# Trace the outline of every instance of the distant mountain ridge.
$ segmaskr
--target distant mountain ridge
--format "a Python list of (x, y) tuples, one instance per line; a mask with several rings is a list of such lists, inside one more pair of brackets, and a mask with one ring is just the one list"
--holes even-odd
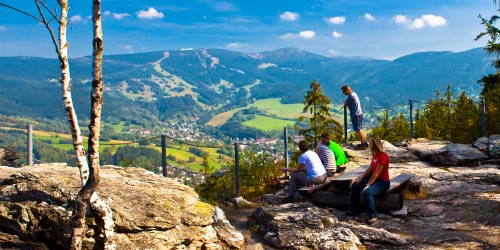
[[(384, 106), (410, 99), (423, 100), (433, 98), (436, 90), (443, 91), (449, 83), (456, 91), (466, 90), (469, 95), (477, 95), (481, 87), (476, 83), (484, 74), (493, 73), (492, 58), (481, 48), (458, 52), (422, 52), (401, 57), (392, 61), (358, 57), (326, 57), (295, 48), (284, 48), (258, 53), (244, 53), (220, 49), (170, 50), (144, 53), (104, 56), (105, 104), (102, 115), (126, 119), (167, 120), (173, 118), (210, 116), (237, 107), (241, 107), (255, 100), (270, 98), (281, 98), (283, 103), (301, 103), (312, 79), (316, 79), (321, 85), (326, 95), (330, 97), (334, 105), (340, 105), (344, 98), (339, 88), (348, 82), (359, 95), (365, 106)], [(64, 117), (58, 80), (59, 76), (58, 60), (32, 57), (0, 57), (0, 114), (53, 118)], [(90, 57), (70, 59), (70, 66), (75, 106), (79, 115), (88, 116), (92, 61)]]

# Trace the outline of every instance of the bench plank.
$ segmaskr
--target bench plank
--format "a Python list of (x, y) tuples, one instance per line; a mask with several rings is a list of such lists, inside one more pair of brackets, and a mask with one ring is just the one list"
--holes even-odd
[(406, 182), (407, 181), (414, 177), (416, 175), (413, 173), (402, 173), (395, 177), (390, 179), (390, 187), (388, 191), (386, 192), (390, 192), (396, 189)]
[(344, 172), (334, 176), (333, 182), (351, 181), (351, 180), (360, 175), (370, 166), (368, 165), (363, 165), (348, 172)]
[(323, 188), (324, 187), (328, 186), (335, 177), (335, 176), (331, 177), (327, 177), (327, 178), (324, 183), (320, 184), (314, 185), (310, 187), (305, 186), (297, 190), (302, 194), (310, 194), (317, 190), (319, 190)]

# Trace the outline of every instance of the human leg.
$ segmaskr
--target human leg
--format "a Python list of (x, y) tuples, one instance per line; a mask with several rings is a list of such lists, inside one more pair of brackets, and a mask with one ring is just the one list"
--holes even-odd
[(361, 192), (364, 188), (369, 180), (369, 178), (365, 178), (359, 182), (355, 183), (352, 184), (351, 189), (351, 196), (350, 209), (352, 214), (358, 214), (361, 212), (360, 199)]
[(377, 218), (377, 213), (375, 207), (374, 197), (375, 195), (384, 194), (388, 190), (390, 186), (390, 182), (381, 180), (376, 180), (375, 182), (362, 192), (363, 198), (366, 204), (366, 210), (368, 215), (368, 219)]
[(289, 195), (289, 197), (293, 197), (296, 191), (300, 188), (306, 185), (307, 177), (307, 176), (305, 173), (301, 172), (299, 173), (292, 173), (289, 183), (288, 191)]

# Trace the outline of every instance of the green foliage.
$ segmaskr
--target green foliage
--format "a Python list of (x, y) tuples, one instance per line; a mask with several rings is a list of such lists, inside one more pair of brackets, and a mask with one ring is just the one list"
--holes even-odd
[[(269, 192), (272, 188), (273, 184), (278, 177), (282, 175), (274, 161), (274, 157), (270, 153), (257, 154), (252, 151), (248, 151), (241, 154), (239, 161), (240, 185), (240, 192), (243, 197), (250, 200)], [(212, 203), (216, 203), (218, 194), (230, 194), (235, 191), (235, 167), (234, 163), (230, 163), (227, 170), (222, 173), (216, 173), (211, 175), (206, 178), (206, 183), (196, 187), (196, 190), (201, 197)]]
[(483, 84), (482, 95), (482, 100), (485, 101), (486, 121), (486, 134), (489, 135), (496, 134), (500, 134), (500, 75), (498, 74), (494, 75), (490, 74), (491, 75), (484, 76), (479, 82)]
[(113, 157), (113, 165), (118, 165), (124, 167), (142, 167), (149, 170), (154, 171), (154, 166), (158, 166), (161, 165), (161, 153), (155, 149), (143, 147), (129, 146), (125, 146), (116, 148), (116, 152)]
[[(308, 119), (309, 123), (309, 128), (304, 128), (297, 126), (294, 128), (298, 131), (299, 135), (303, 135), (308, 142), (316, 144), (318, 138), (320, 138), (321, 134), (325, 132), (331, 132), (334, 141), (340, 141), (342, 138), (342, 126), (330, 115), (330, 104), (331, 100), (323, 93), (320, 83), (313, 79), (310, 85), (310, 90), (305, 93), (304, 100), (304, 105), (303, 111), (313, 115)], [(305, 115), (298, 118), (300, 122), (306, 120)]]
[(401, 112), (399, 115), (389, 118), (389, 111), (390, 110), (386, 109), (383, 117), (377, 117), (379, 124), (378, 126), (372, 129), (372, 133), (376, 136), (385, 140), (393, 143), (402, 141), (405, 139), (409, 138), (410, 132), (410, 128), (409, 124), (406, 120), (405, 116)]
[[(485, 49), (490, 55), (493, 54), (497, 57), (493, 60), (493, 64), (496, 70), (496, 74), (487, 74), (478, 82), (483, 84), (483, 88), (481, 92), (481, 97), (484, 102), (485, 100), (486, 120), (486, 135), (496, 134), (500, 134), (500, 59), (500, 29), (496, 26), (500, 16), (498, 15), (494, 15), (487, 19), (479, 15), (480, 18), (486, 30), (480, 33), (475, 39), (478, 40), (485, 36), (489, 36), (489, 39), (485, 47)], [(495, 10), (500, 13), (500, 8)], [(494, 1), (495, 5), (498, 1)], [(498, 2), (499, 6), (500, 2)]]

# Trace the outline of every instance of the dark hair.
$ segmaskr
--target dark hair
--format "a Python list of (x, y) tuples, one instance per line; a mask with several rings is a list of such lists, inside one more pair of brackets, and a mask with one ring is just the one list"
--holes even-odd
[(299, 149), (301, 152), (305, 152), (309, 150), (310, 148), (309, 143), (305, 140), (301, 140), (299, 143)]
[(349, 85), (347, 84), (346, 84), (341, 87), (341, 91), (346, 93), (347, 94), (351, 94), (352, 92), (352, 91)]
[(323, 143), (323, 144), (327, 146), (331, 145), (330, 144), (330, 142), (332, 138), (331, 134), (329, 132), (325, 132), (321, 134), (321, 138), (325, 140), (327, 142)]

